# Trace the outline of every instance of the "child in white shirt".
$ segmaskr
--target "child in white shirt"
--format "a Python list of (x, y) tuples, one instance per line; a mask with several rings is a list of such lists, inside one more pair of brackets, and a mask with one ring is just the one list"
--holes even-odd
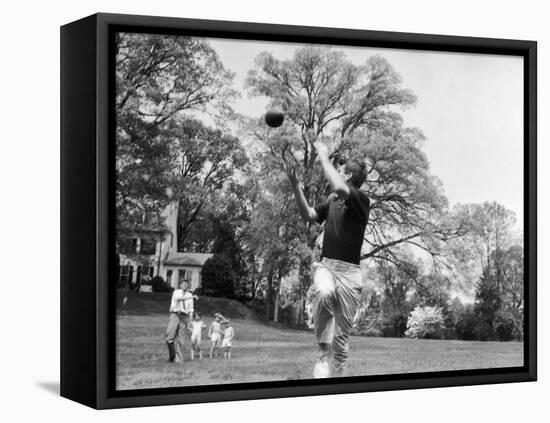
[(214, 356), (217, 357), (219, 348), (220, 348), (223, 332), (221, 324), (226, 320), (220, 313), (215, 313), (215, 319), (210, 326), (208, 331), (208, 335), (211, 341), (210, 354), (210, 359)]
[(206, 326), (202, 320), (199, 312), (195, 312), (193, 318), (189, 323), (188, 327), (191, 333), (191, 360), (194, 360), (195, 352), (199, 352), (199, 359), (203, 358), (201, 349), (202, 331)]
[(224, 322), (223, 327), (224, 325), (223, 336), (222, 347), (224, 350), (224, 359), (231, 359), (231, 352), (232, 342), (234, 338), (235, 334), (234, 328), (230, 325), (230, 321), (229, 319)]

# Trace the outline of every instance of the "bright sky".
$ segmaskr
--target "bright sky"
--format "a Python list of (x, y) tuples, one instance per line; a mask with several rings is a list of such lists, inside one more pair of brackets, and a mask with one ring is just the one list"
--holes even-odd
[[(523, 219), (523, 59), (519, 57), (475, 54), (433, 52), (336, 46), (355, 64), (363, 64), (370, 55), (379, 54), (386, 58), (403, 78), (403, 87), (411, 89), (418, 97), (417, 107), (403, 112), (406, 125), (420, 128), (427, 138), (424, 148), (430, 162), (432, 172), (442, 180), (446, 194), (451, 204), (495, 200), (516, 213), (519, 228)], [(248, 71), (253, 68), (255, 57), (262, 51), (272, 52), (277, 59), (292, 58), (294, 51), (303, 44), (208, 39), (226, 66), (236, 73), (235, 88), (243, 93), (242, 97), (235, 105), (236, 111), (251, 116), (260, 116), (266, 111), (267, 98), (250, 99), (244, 92), (244, 80)]]

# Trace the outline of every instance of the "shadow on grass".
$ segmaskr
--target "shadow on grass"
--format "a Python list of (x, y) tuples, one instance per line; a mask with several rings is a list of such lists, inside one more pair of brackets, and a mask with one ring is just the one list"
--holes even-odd
[(48, 392), (57, 396), (61, 395), (60, 394), (60, 383), (57, 381), (53, 382), (37, 382), (37, 386)]

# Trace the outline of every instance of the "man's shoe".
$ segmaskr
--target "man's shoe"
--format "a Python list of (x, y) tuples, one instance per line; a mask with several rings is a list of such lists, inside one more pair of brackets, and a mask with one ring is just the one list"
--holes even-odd
[(330, 375), (330, 371), (329, 356), (327, 355), (323, 355), (315, 364), (313, 370), (313, 376), (315, 379), (324, 378), (328, 378), (332, 375)]

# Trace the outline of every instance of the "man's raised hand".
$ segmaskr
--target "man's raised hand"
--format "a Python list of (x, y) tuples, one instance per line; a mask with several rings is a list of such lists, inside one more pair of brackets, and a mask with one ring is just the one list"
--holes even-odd
[(299, 182), (298, 178), (296, 174), (296, 170), (295, 165), (292, 164), (285, 161), (285, 169), (288, 177), (293, 187), (294, 187), (298, 186)]

